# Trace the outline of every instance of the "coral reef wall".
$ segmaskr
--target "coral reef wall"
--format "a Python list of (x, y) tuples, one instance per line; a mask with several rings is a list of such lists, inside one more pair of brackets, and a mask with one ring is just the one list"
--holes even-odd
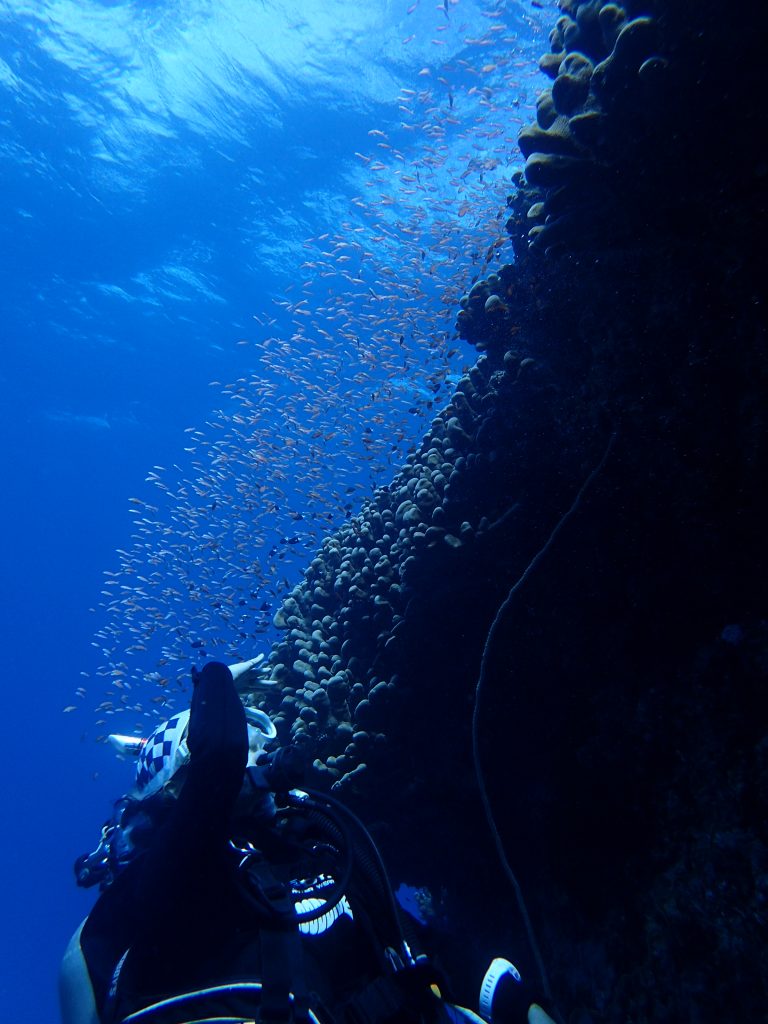
[[(496, 611), (608, 450), (604, 465), (574, 513), (509, 605), (489, 653), (480, 707), (480, 755), (498, 828), (528, 899), (559, 1012), (570, 1022), (759, 1020), (768, 1004), (768, 836), (768, 726), (764, 712), (768, 638), (768, 487), (768, 360), (759, 258), (765, 227), (766, 164), (760, 145), (756, 25), (712, 3), (615, 3), (564, 0), (545, 55), (537, 121), (520, 134), (526, 172), (515, 183), (507, 226), (516, 258), (472, 285), (457, 314), (457, 331), (480, 355), (397, 478), (324, 544), (275, 618), (284, 635), (269, 659), (276, 690), (261, 703), (275, 715), (281, 738), (306, 748), (320, 781), (365, 810), (396, 877), (430, 888), (436, 901), (433, 936), (465, 999), (492, 954), (508, 955), (536, 978), (526, 938), (479, 805), (472, 763), (470, 722), (484, 641)], [(466, 936), (458, 951), (450, 934)]]

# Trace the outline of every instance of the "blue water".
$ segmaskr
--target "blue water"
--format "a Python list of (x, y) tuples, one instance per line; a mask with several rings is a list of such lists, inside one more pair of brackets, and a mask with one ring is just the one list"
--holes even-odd
[[(37, 1023), (57, 1019), (55, 983), (59, 956), (93, 897), (76, 889), (70, 867), (76, 855), (92, 847), (128, 772), (95, 737), (118, 727), (135, 728), (147, 710), (100, 719), (96, 710), (120, 660), (128, 658), (135, 683), (155, 667), (149, 653), (124, 653), (148, 621), (144, 605), (127, 621), (103, 593), (105, 571), (130, 589), (124, 552), (135, 551), (137, 500), (158, 508), (138, 536), (145, 552), (160, 545), (164, 526), (172, 524), (170, 577), (179, 565), (177, 504), (146, 478), (159, 465), (176, 496), (178, 481), (195, 479), (189, 429), (203, 450), (217, 440), (217, 409), (231, 417), (236, 381), (261, 417), (255, 438), (226, 420), (220, 489), (236, 506), (246, 486), (266, 485), (268, 509), (240, 534), (232, 602), (254, 582), (247, 565), (262, 558), (268, 578), (240, 621), (204, 620), (193, 601), (174, 608), (188, 633), (159, 638), (188, 651), (195, 632), (225, 652), (251, 653), (269, 643), (271, 611), (324, 535), (394, 470), (471, 354), (451, 340), (455, 301), (482, 267), (484, 252), (503, 229), (503, 196), (519, 159), (513, 141), (535, 98), (540, 11), (492, 0), (398, 2), (203, 0), (175, 3), (0, 0), (0, 289), (3, 627), (4, 631), (2, 914), (1, 1019)], [(313, 386), (319, 361), (336, 358), (331, 398)], [(228, 551), (195, 571), (214, 578), (232, 560)], [(159, 692), (152, 677), (140, 694), (145, 710)], [(253, 389), (253, 373), (272, 383), (272, 399)], [(232, 529), (230, 509), (218, 509), (218, 529)], [(339, 238), (360, 240), (360, 250), (333, 248)], [(389, 328), (395, 357), (374, 335)], [(190, 491), (193, 519), (207, 499)], [(195, 549), (206, 530), (196, 520), (190, 545)], [(245, 636), (243, 621), (264, 623)]]

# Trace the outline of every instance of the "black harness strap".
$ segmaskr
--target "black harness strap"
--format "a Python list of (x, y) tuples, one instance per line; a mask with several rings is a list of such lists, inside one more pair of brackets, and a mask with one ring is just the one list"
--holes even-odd
[(309, 1001), (304, 978), (303, 955), (291, 886), (276, 879), (267, 863), (261, 861), (249, 866), (249, 871), (257, 878), (261, 893), (275, 911), (273, 919), (262, 924), (260, 933), (262, 968), (262, 995), (258, 1024), (302, 1024), (309, 1021)]

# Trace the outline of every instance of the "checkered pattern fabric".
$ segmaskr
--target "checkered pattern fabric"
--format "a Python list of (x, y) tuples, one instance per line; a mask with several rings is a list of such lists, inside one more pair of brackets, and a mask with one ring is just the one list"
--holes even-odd
[(149, 796), (161, 789), (170, 779), (178, 768), (185, 763), (189, 756), (186, 739), (189, 717), (188, 710), (174, 716), (158, 728), (144, 743), (138, 757), (136, 773), (136, 789), (140, 796)]

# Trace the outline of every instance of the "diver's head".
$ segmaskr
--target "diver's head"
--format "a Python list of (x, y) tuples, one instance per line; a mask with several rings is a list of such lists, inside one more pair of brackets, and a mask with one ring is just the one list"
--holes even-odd
[(186, 710), (175, 715), (156, 729), (149, 737), (144, 740), (138, 752), (136, 771), (135, 789), (132, 795), (139, 799), (144, 799), (163, 790), (175, 793), (182, 778), (180, 771), (187, 765), (190, 756), (187, 739), (190, 711)]
[[(189, 762), (190, 754), (187, 742), (190, 711), (186, 710), (173, 716), (161, 725), (146, 739), (114, 735), (108, 738), (121, 753), (132, 753), (137, 755), (135, 787), (129, 795), (133, 798), (141, 800), (162, 792), (168, 795), (177, 795), (184, 778), (184, 769)], [(274, 724), (266, 713), (256, 708), (246, 707), (245, 711), (248, 733), (248, 755), (247, 766), (255, 765), (266, 744), (277, 736)]]

